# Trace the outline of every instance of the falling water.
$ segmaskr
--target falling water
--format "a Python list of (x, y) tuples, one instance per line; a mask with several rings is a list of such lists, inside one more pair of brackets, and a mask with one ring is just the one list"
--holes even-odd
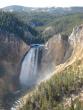
[(22, 63), (21, 71), (20, 76), (20, 82), (23, 88), (24, 87), (30, 87), (36, 83), (36, 81), (38, 73), (38, 58), (39, 48), (41, 47), (38, 46), (36, 47), (32, 47), (28, 53), (25, 57)]

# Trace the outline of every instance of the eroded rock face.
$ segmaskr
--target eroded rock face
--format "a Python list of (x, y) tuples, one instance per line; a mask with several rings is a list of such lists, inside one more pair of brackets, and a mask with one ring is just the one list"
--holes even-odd
[(46, 45), (47, 47), (47, 51), (45, 57), (46, 57), (45, 60), (46, 60), (50, 63), (54, 63), (54, 65), (60, 64), (64, 56), (65, 52), (65, 47), (63, 46), (65, 46), (62, 39), (60, 33), (59, 35), (55, 35), (48, 41)]
[(78, 45), (81, 46), (83, 45), (83, 25), (79, 25), (81, 26), (76, 26), (73, 30), (73, 31), (69, 37), (69, 41), (72, 46), (75, 47)]
[(44, 74), (40, 76), (40, 77), (44, 75), (45, 75), (45, 76), (50, 74), (55, 70), (56, 66), (64, 62), (65, 62), (65, 60), (70, 56), (66, 57), (65, 58), (66, 54), (67, 49), (68, 51), (69, 45), (68, 40), (63, 38), (59, 33), (58, 35), (54, 35), (53, 37), (49, 39), (47, 43), (46, 43), (44, 48), (42, 50), (42, 55), (40, 54), (41, 55), (40, 60), (41, 58), (41, 62), (39, 70), (40, 74)]
[(16, 83), (18, 86), (17, 82), (18, 83), (17, 79), (20, 67), (20, 63), (22, 58), (26, 52), (29, 48), (29, 46), (28, 46), (19, 38), (13, 34), (3, 33), (0, 32), (0, 97), (2, 97), (6, 94), (8, 94), (6, 93), (10, 91), (12, 92), (16, 90)]
[(72, 52), (72, 57), (74, 57), (76, 59), (81, 58), (83, 55), (83, 24), (79, 26), (76, 26), (73, 30), (73, 31), (69, 37), (69, 39), (70, 47), (71, 47), (73, 51)]

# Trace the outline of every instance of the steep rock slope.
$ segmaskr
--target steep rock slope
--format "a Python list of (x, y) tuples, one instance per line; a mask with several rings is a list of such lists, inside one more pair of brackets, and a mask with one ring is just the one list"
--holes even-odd
[(40, 70), (42, 75), (42, 72), (45, 76), (47, 72), (48, 75), (50, 72), (50, 74), (54, 71), (56, 66), (64, 62), (65, 62), (65, 61), (70, 55), (66, 57), (65, 58), (66, 52), (69, 48), (69, 44), (67, 39), (64, 39), (60, 34), (56, 34), (58, 35), (54, 35), (52, 38), (51, 37), (45, 45), (45, 47), (42, 52), (41, 65), (41, 69)]
[(28, 52), (29, 46), (26, 46), (28, 45), (24, 43), (21, 39), (17, 37), (13, 34), (9, 34), (5, 33), (6, 34), (0, 33), (0, 97), (2, 98), (0, 98), (2, 101), (3, 97), (6, 101), (5, 96), (6, 95), (10, 92), (12, 92), (16, 91), (16, 90), (19, 86), (19, 82), (18, 78), (20, 69), (20, 63), (22, 58), (26, 52), (27, 50)]

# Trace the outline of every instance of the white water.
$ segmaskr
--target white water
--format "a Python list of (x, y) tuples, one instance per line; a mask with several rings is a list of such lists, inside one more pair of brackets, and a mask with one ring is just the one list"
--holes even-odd
[(20, 82), (23, 88), (23, 85), (25, 87), (29, 87), (35, 84), (36, 83), (37, 73), (38, 75), (37, 68), (38, 64), (37, 66), (38, 62), (38, 53), (39, 47), (34, 48), (36, 47), (34, 47), (30, 49), (30, 50), (25, 57), (22, 63), (21, 71), (20, 76)]
[[(20, 82), (21, 86), (25, 89), (25, 88), (32, 87), (32, 85), (36, 84), (36, 82), (38, 73), (37, 69), (38, 71), (38, 59), (39, 47), (34, 47), (30, 49), (30, 50), (26, 55), (23, 60), (21, 68), (20, 78)], [(19, 100), (16, 100), (11, 108), (11, 110), (18, 110), (16, 109), (23, 105), (23, 101), (22, 103), (21, 99), (17, 99)]]

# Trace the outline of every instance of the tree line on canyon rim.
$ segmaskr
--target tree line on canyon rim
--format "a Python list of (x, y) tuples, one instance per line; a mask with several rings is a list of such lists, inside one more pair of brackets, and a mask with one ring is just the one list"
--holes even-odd
[[(27, 44), (36, 43), (45, 43), (48, 39), (52, 37), (52, 34), (50, 35), (49, 33), (43, 34), (43, 32), (47, 27), (52, 26), (52, 27), (55, 32), (56, 33), (52, 33), (55, 34), (61, 33), (64, 36), (69, 36), (72, 31), (73, 27), (75, 27), (75, 26), (83, 23), (83, 15), (82, 13), (78, 13), (65, 15), (57, 15), (57, 16), (53, 14), (52, 15), (47, 13), (39, 13), (33, 14), (33, 13), (29, 15), (30, 14), (24, 13), (12, 12), (14, 13), (0, 11), (0, 32), (6, 33), (4, 32), (6, 32), (15, 34), (17, 37), (21, 37)], [(28, 36), (28, 32), (30, 33)], [(34, 23), (34, 27), (33, 25)]]

